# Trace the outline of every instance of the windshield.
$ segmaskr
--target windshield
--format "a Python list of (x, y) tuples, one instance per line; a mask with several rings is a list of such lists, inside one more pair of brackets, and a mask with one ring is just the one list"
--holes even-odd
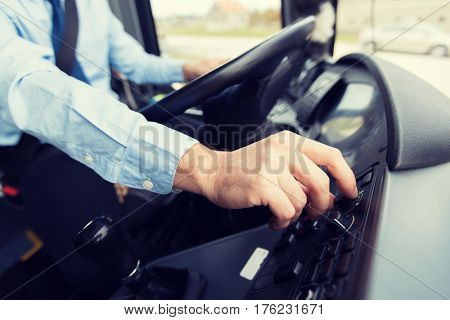
[(159, 44), (163, 55), (189, 62), (200, 61), (205, 58), (218, 57), (227, 59), (239, 55), (262, 41), (269, 36), (280, 30), (281, 26), (281, 0), (260, 0), (256, 1), (236, 0), (197, 0), (193, 1), (179, 0), (150, 0), (157, 29)]
[(450, 2), (445, 0), (343, 0), (338, 0), (337, 30), (334, 57), (338, 58), (348, 53), (355, 52), (362, 52), (377, 56), (400, 66), (415, 74), (435, 87), (450, 98)]

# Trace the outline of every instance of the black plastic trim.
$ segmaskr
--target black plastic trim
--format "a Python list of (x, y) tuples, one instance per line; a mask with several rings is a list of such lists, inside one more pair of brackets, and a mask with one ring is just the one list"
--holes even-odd
[(141, 31), (144, 44), (144, 48), (146, 52), (159, 56), (161, 54), (159, 46), (157, 33), (151, 6), (150, 0), (135, 0), (136, 7), (140, 25), (141, 27)]
[(429, 84), (405, 70), (395, 65), (378, 58), (370, 57), (363, 54), (351, 54), (340, 59), (339, 62), (352, 66), (360, 64), (367, 68), (377, 82), (386, 110), (388, 137), (387, 162), (391, 170), (403, 170), (427, 167), (450, 162), (450, 100)]

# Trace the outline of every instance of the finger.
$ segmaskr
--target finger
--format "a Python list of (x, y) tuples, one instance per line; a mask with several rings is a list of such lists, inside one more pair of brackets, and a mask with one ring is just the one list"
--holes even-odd
[[(313, 207), (312, 206), (309, 202), (305, 207), (304, 212), (305, 210), (308, 215), (309, 220), (313, 220), (319, 217), (322, 213)], [(331, 193), (329, 193), (329, 204), (327, 210), (327, 211), (332, 209), (334, 206), (334, 202), (336, 197)]]
[(295, 209), (295, 212), (301, 212), (307, 203), (307, 199), (306, 195), (302, 189), (301, 186), (289, 172), (288, 174), (280, 176), (278, 179), (278, 182), (281, 188), (287, 196), (291, 202), (291, 203)]
[(310, 191), (309, 190), (309, 189), (297, 180), (296, 180), (299, 184), (303, 191), (306, 195), (307, 197)]
[(121, 184), (115, 183), (114, 186), (117, 198), (118, 198), (118, 202), (121, 204), (123, 204), (126, 196), (127, 196), (128, 192), (128, 188), (125, 186), (119, 185)]
[(121, 193), (117, 193), (117, 196), (119, 204), (123, 204), (124, 202), (124, 198), (122, 194)]
[(127, 196), (129, 192), (129, 188), (126, 186), (122, 186), (122, 188), (123, 196), (125, 197)]
[(301, 138), (301, 149), (304, 154), (308, 156), (312, 161), (318, 165), (325, 166), (333, 177), (334, 177), (339, 188), (346, 197), (351, 198), (356, 198), (358, 194), (355, 175), (350, 167), (347, 163), (339, 150), (316, 141), (299, 137)]
[(279, 230), (284, 228), (288, 226), (292, 218), (295, 214), (295, 209), (287, 195), (285, 194), (279, 186), (273, 186), (267, 189), (265, 195), (261, 195), (267, 200), (267, 205), (270, 209), (274, 216), (270, 219), (269, 224), (271, 228), (275, 230)]
[(305, 208), (305, 211), (307, 214), (308, 219), (305, 220), (314, 220), (321, 216), (323, 212), (321, 212), (313, 207), (311, 204), (312, 203), (308, 203)]
[[(296, 180), (301, 187), (307, 198), (308, 199), (310, 192), (310, 190), (305, 186), (301, 183)], [(298, 214), (299, 215), (294, 218), (297, 220), (298, 220), (301, 214), (302, 213)], [(307, 204), (306, 204), (304, 210), (303, 208), (303, 212), (307, 206)]]
[(295, 216), (291, 219), (291, 223), (298, 219), (305, 206), (307, 202), (307, 197), (305, 193), (302, 188), (302, 186), (289, 172), (285, 175), (280, 176), (278, 180), (281, 188), (285, 193), (288, 197), (295, 209)]
[(328, 210), (330, 210), (334, 207), (334, 203), (336, 198), (332, 193), (330, 193), (330, 197)]
[(320, 213), (327, 211), (329, 204), (329, 178), (321, 169), (304, 154), (298, 153), (298, 156), (294, 157), (291, 169), (295, 177), (304, 185), (309, 189), (308, 201), (309, 201), (312, 207)]
[(268, 224), (270, 229), (276, 231), (284, 229), (288, 226), (289, 226), (290, 222), (280, 222), (277, 218), (276, 216), (272, 216), (269, 220)]
[(294, 216), (291, 220), (291, 224), (299, 220), (300, 217), (303, 211), (303, 210), (296, 212), (296, 214)]

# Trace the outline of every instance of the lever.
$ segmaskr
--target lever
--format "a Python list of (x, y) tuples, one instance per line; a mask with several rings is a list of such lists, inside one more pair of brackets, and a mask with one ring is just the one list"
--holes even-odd
[(114, 273), (121, 279), (123, 284), (131, 290), (135, 297), (139, 299), (153, 299), (160, 300), (179, 299), (183, 298), (190, 299), (196, 299), (200, 297), (206, 285), (206, 279), (201, 274), (184, 269), (179, 269), (168, 267), (158, 266), (146, 267), (142, 266), (141, 261), (134, 255), (126, 242), (120, 227), (114, 223), (112, 219), (106, 216), (102, 216), (94, 219), (85, 226), (77, 235), (74, 240), (74, 243), (81, 255), (90, 261), (98, 265), (110, 270)]
[(121, 278), (125, 278), (133, 272), (139, 264), (139, 260), (133, 256), (125, 241), (124, 237), (118, 226), (114, 226), (113, 219), (103, 216), (96, 218), (88, 223), (77, 235), (73, 241), (80, 254), (90, 261), (94, 263), (110, 270)]
[(119, 277), (125, 285), (129, 287), (134, 293), (139, 293), (147, 287), (151, 279), (147, 271), (142, 267), (139, 259), (133, 255), (125, 240), (122, 232), (119, 226), (114, 224), (113, 219), (103, 216), (94, 219), (87, 224), (77, 235), (74, 240), (74, 244), (80, 254), (88, 260), (111, 271)]

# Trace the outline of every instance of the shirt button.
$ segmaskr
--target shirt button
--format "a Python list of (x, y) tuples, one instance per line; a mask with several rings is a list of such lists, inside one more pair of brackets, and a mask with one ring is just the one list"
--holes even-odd
[(153, 183), (149, 180), (145, 180), (143, 183), (143, 188), (146, 190), (152, 190), (153, 188)]
[(94, 163), (93, 162), (94, 160), (92, 156), (88, 154), (84, 156), (84, 161), (88, 164)]

